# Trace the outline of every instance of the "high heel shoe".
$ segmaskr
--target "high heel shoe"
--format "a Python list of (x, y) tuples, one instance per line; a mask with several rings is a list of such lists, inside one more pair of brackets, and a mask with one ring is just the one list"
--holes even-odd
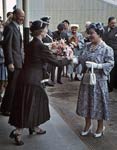
[(10, 134), (9, 136), (10, 138), (15, 140), (17, 146), (18, 145), (19, 146), (24, 145), (24, 142), (20, 140), (19, 140), (18, 136), (20, 136), (20, 134), (16, 134), (15, 131), (17, 130), (13, 130)]
[(101, 133), (94, 133), (94, 137), (97, 138), (99, 138), (103, 136), (104, 135), (105, 127), (104, 125), (103, 128), (103, 129)]
[(92, 124), (87, 131), (83, 131), (81, 132), (81, 136), (86, 136), (90, 133), (92, 133)]
[(33, 133), (40, 134), (46, 134), (46, 130), (43, 130), (39, 128), (37, 131), (33, 128), (29, 128), (29, 134), (32, 135)]

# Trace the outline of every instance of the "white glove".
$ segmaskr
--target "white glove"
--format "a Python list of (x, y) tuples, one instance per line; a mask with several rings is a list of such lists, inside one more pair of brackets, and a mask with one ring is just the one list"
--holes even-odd
[(94, 69), (102, 69), (102, 64), (98, 64), (94, 62), (86, 61), (86, 64), (87, 68), (91, 68), (93, 66)]

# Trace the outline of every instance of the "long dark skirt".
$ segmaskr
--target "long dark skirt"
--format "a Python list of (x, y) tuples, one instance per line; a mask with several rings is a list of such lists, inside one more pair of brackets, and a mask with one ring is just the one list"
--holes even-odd
[(8, 71), (8, 84), (6, 88), (5, 94), (2, 101), (1, 108), (2, 109), (0, 109), (2, 113), (6, 112), (10, 112), (12, 107), (14, 96), (15, 91), (17, 82), (17, 79), (20, 73), (21, 69), (15, 69), (15, 71), (14, 72)]
[(14, 99), (11, 114), (9, 119), (9, 123), (14, 126), (20, 128), (31, 128), (39, 125), (44, 123), (45, 122), (50, 119), (49, 104), (47, 95), (43, 87), (36, 85), (24, 85), (20, 84), (22, 85), (18, 85), (16, 90)]

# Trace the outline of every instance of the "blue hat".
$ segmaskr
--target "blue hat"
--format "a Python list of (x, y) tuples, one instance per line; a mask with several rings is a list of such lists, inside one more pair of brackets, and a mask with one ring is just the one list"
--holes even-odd
[(104, 28), (103, 23), (99, 23), (101, 22), (97, 23), (91, 23), (88, 28), (87, 30), (89, 31), (90, 29), (94, 29), (97, 34), (101, 36), (102, 36), (104, 32)]

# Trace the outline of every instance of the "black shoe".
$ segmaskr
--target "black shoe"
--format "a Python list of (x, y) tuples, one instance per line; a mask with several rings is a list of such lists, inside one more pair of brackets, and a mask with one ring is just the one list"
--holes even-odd
[(56, 81), (58, 82), (56, 83), (63, 84), (63, 82), (61, 81)]
[(75, 77), (74, 80), (76, 81), (80, 81), (78, 77)]
[(11, 139), (15, 138), (15, 133), (13, 133), (17, 130), (13, 130), (10, 134), (9, 136)]
[(46, 134), (46, 130), (44, 130), (40, 129), (40, 131), (36, 131), (36, 134), (40, 134), (41, 135)]
[(10, 134), (9, 136), (10, 138), (15, 140), (17, 146), (25, 145), (24, 144), (24, 142), (18, 139), (19, 134), (16, 134), (15, 131), (17, 130), (13, 130)]
[(55, 85), (53, 83), (47, 82), (45, 84), (46, 86), (50, 86), (53, 87)]
[(33, 133), (40, 134), (46, 134), (46, 131), (41, 129), (39, 131), (35, 131), (33, 128), (29, 128), (29, 134), (32, 135)]
[(78, 79), (76, 75), (75, 74), (74, 80), (77, 80)]

